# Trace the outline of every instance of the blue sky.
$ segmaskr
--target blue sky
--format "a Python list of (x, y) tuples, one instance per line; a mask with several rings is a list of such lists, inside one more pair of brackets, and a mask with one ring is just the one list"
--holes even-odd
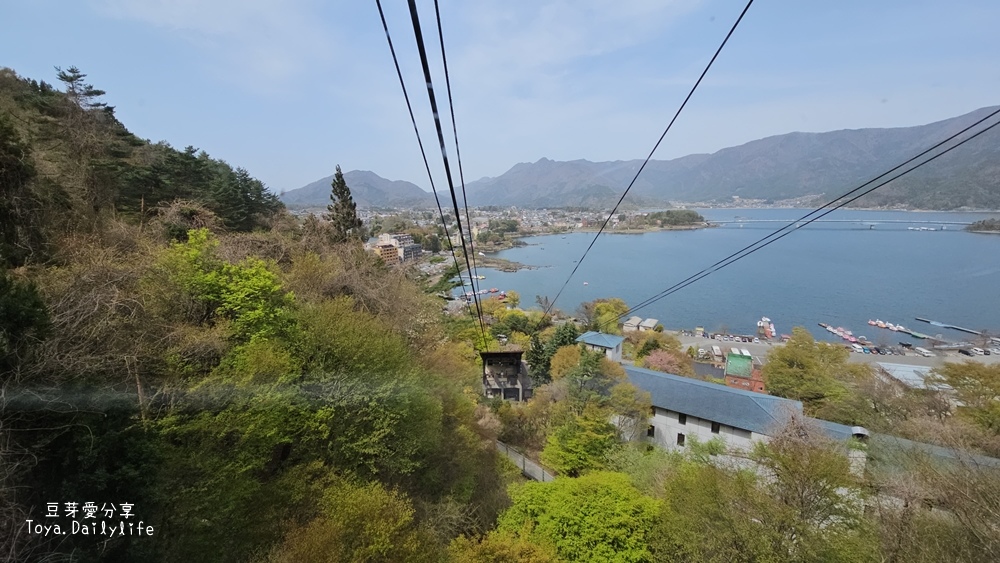
[[(54, 66), (78, 66), (117, 109), (118, 116), (136, 135), (180, 147), (193, 145), (252, 173), (276, 191), (293, 189), (332, 173), (335, 164), (429, 186), (373, 1), (267, 0), (36, 0), (4, 3), (0, 11), (0, 64), (28, 77), (55, 82)], [(623, 160), (645, 157), (741, 9), (743, 1), (653, 0), (440, 0), (466, 181), (501, 174), (518, 162), (552, 159)], [(848, 0), (835, 1), (757, 0), (654, 158), (672, 158), (696, 152), (710, 152), (766, 136), (789, 132), (918, 125), (1000, 103), (1000, 35), (995, 30), (1000, 4), (994, 1)], [(390, 28), (438, 186), (445, 183), (405, 1), (384, 0)], [(435, 38), (432, 1), (419, 0), (425, 36)], [(434, 79), (443, 105), (444, 78), (435, 65)]]

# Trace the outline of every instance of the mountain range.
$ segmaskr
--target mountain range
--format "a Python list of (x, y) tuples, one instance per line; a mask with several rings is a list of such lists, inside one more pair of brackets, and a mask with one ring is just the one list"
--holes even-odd
[[(771, 202), (814, 196), (830, 200), (903, 162), (996, 110), (995, 106), (922, 126), (895, 128), (876, 128), (813, 133), (796, 132), (764, 138), (708, 154), (695, 154), (669, 160), (650, 160), (625, 201), (637, 205), (653, 205), (671, 202), (729, 202), (735, 197)], [(585, 160), (555, 161), (543, 158), (533, 163), (518, 163), (499, 177), (480, 179), (467, 184), (469, 204), (530, 207), (608, 207), (616, 202), (641, 165), (642, 160), (595, 162)], [(855, 205), (947, 210), (961, 208), (1000, 209), (1000, 131), (989, 131), (950, 153), (857, 201)], [(344, 175), (360, 206), (433, 206), (432, 196), (409, 182), (390, 182), (370, 172), (350, 172)], [(329, 177), (285, 194), (282, 199), (291, 206), (326, 204), (330, 188)]]
[[(344, 173), (344, 179), (350, 189), (355, 202), (360, 208), (383, 207), (413, 207), (420, 208), (434, 206), (433, 195), (410, 182), (385, 179), (370, 171), (353, 170)], [(286, 192), (279, 197), (289, 208), (326, 207), (330, 200), (331, 184), (334, 176), (330, 175), (297, 189)]]

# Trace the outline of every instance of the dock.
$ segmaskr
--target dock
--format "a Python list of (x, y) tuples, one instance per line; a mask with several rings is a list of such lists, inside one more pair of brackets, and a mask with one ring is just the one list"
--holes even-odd
[[(915, 317), (916, 320), (930, 324), (937, 327), (946, 328), (971, 334), (983, 337), (989, 336), (983, 332), (941, 322), (918, 317)], [(990, 337), (991, 342), (1000, 343), (1000, 338), (996, 337)]]

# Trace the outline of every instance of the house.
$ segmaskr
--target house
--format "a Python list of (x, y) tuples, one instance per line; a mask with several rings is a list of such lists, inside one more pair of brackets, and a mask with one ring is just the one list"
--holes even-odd
[(726, 386), (732, 388), (749, 390), (759, 393), (766, 393), (764, 381), (759, 366), (755, 366), (751, 357), (740, 354), (740, 355), (730, 353), (727, 356), (724, 377)]
[(639, 326), (642, 321), (641, 317), (633, 316), (624, 322), (623, 328), (623, 332), (634, 332), (639, 330)]
[[(871, 453), (884, 459), (898, 454), (928, 456), (943, 463), (968, 463), (1000, 468), (1000, 459), (960, 452), (944, 447), (917, 442), (884, 434), (871, 433), (863, 427), (846, 425), (803, 416), (801, 402), (626, 365), (624, 369), (630, 382), (639, 389), (650, 393), (652, 405), (645, 440), (667, 449), (683, 449), (694, 438), (703, 443), (719, 437), (728, 449), (748, 451), (756, 441), (767, 441), (793, 417), (807, 422), (828, 438), (839, 442), (856, 441), (866, 443), (864, 448), (847, 448), (854, 472), (862, 471)], [(745, 456), (725, 456), (720, 461), (748, 468)]]
[(652, 318), (647, 318), (640, 323), (638, 327), (639, 331), (648, 331), (655, 330), (655, 328), (659, 323), (658, 319)]
[(480, 352), (483, 368), (483, 390), (486, 398), (501, 398), (506, 400), (523, 401), (531, 398), (533, 389), (532, 382), (525, 364), (522, 360), (523, 351), (517, 350), (518, 351)]
[(589, 350), (602, 352), (611, 360), (615, 362), (621, 362), (622, 346), (625, 337), (593, 331), (588, 331), (575, 340)]
[(638, 388), (650, 393), (652, 405), (647, 437), (650, 441), (667, 449), (683, 447), (693, 437), (703, 443), (720, 436), (728, 446), (746, 450), (750, 449), (754, 441), (765, 439), (794, 416), (802, 414), (802, 406), (800, 402), (637, 367), (624, 366), (629, 381)]

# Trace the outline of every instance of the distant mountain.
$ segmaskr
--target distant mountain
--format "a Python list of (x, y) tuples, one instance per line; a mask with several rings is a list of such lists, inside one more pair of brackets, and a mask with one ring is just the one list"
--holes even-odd
[[(345, 182), (351, 190), (353, 199), (360, 208), (381, 207), (429, 207), (434, 205), (433, 196), (412, 183), (405, 181), (394, 181), (383, 178), (372, 172), (355, 170), (344, 173)], [(333, 174), (300, 188), (286, 192), (279, 198), (290, 208), (325, 207), (329, 202)]]
[[(962, 116), (921, 126), (885, 129), (842, 130), (824, 133), (792, 133), (765, 138), (709, 154), (698, 154), (665, 161), (650, 161), (625, 201), (636, 203), (729, 201), (734, 196), (775, 201), (813, 195), (837, 196), (897, 165), (996, 109), (984, 108)], [(582, 160), (559, 162), (543, 158), (535, 163), (519, 163), (499, 177), (482, 179), (466, 184), (471, 205), (490, 205), (534, 207), (575, 206), (607, 206), (616, 202), (642, 161), (593, 162)], [(963, 207), (1000, 209), (1000, 131), (991, 131), (947, 155), (858, 201), (856, 205), (881, 206), (902, 206), (924, 209), (954, 209)]]

